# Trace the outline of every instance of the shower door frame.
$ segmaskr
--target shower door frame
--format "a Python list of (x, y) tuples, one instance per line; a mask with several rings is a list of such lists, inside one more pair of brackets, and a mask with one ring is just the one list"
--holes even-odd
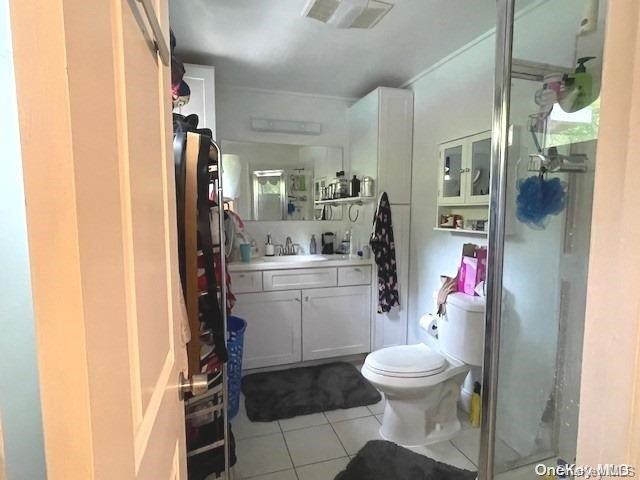
[[(606, 289), (608, 279), (616, 278), (623, 269), (631, 281), (640, 281), (640, 267), (636, 260), (617, 253), (633, 246), (630, 242), (640, 234), (640, 219), (633, 210), (624, 207), (640, 203), (640, 191), (634, 178), (640, 178), (640, 166), (636, 161), (639, 145), (632, 140), (640, 136), (640, 4), (630, 0), (621, 0), (607, 4), (607, 25), (604, 36), (603, 79), (601, 94), (602, 104), (596, 158), (609, 158), (608, 162), (596, 170), (591, 229), (591, 239), (581, 383), (577, 464), (593, 464), (614, 462), (640, 463), (640, 386), (640, 319), (638, 315), (638, 299), (634, 296), (622, 296), (612, 305)], [(491, 480), (494, 474), (495, 439), (502, 294), (502, 270), (504, 255), (507, 141), (512, 76), (528, 74), (512, 57), (515, 0), (496, 0), (497, 12), (494, 111), (492, 129), (492, 174), (488, 247), (487, 297), (482, 417), (478, 480)], [(602, 317), (606, 313), (610, 316), (614, 313), (630, 316), (625, 323)], [(621, 219), (611, 222), (611, 211), (626, 212)], [(606, 445), (602, 445), (600, 438), (608, 438)], [(603, 332), (603, 324), (612, 331)], [(512, 72), (512, 66), (519, 72)]]
[[(571, 69), (559, 66), (527, 61), (513, 58), (513, 37), (516, 0), (497, 0), (496, 57), (494, 95), (494, 107), (492, 127), (490, 211), (489, 219), (487, 289), (484, 352), (482, 414), (478, 480), (491, 480), (495, 471), (494, 458), (495, 454), (496, 418), (498, 387), (500, 336), (502, 314), (503, 278), (506, 219), (507, 165), (509, 141), (511, 135), (509, 123), (510, 115), (511, 83), (513, 79), (529, 81), (541, 81), (546, 74), (558, 72), (569, 73)], [(515, 468), (551, 457), (553, 452), (541, 452), (518, 460), (509, 467)]]
[(482, 407), (482, 419), (480, 437), (478, 480), (489, 480), (493, 479), (496, 429), (496, 413), (498, 385), (500, 336), (506, 209), (508, 136), (510, 107), (512, 58), (515, 0), (497, 0), (496, 51), (494, 86), (494, 107), (492, 123), (491, 174), (488, 247), (486, 283), (487, 287), (483, 374)]
[[(633, 102), (640, 97), (640, 6), (629, 0), (608, 3), (604, 49), (601, 120), (596, 157), (609, 158), (609, 163), (596, 171), (591, 233), (585, 326), (585, 344), (582, 356), (581, 400), (577, 464), (635, 461), (640, 466), (640, 387), (636, 380), (640, 372), (640, 326), (637, 319), (638, 300), (631, 296), (622, 296), (615, 305), (614, 312), (634, 316), (626, 322), (615, 322), (615, 331), (603, 331), (602, 313), (612, 311), (610, 299), (603, 288), (608, 278), (617, 278), (623, 269), (630, 282), (640, 278), (640, 266), (626, 258), (612, 258), (611, 249), (623, 250), (640, 230), (640, 217), (631, 212), (612, 226), (610, 211), (624, 211), (628, 205), (637, 205), (640, 194), (633, 181), (627, 179), (640, 172), (634, 155), (640, 146), (631, 140), (640, 133), (640, 108)], [(478, 480), (491, 480), (494, 475), (495, 438), (501, 317), (502, 283), (506, 210), (506, 169), (511, 78), (532, 79), (530, 62), (522, 68), (512, 57), (515, 0), (496, 0), (497, 13), (494, 109), (492, 129), (492, 174), (488, 247), (487, 296), (481, 437)], [(612, 194), (612, 184), (625, 189), (625, 196)], [(598, 439), (608, 434), (611, 439), (604, 448)], [(620, 338), (629, 339), (622, 343), (613, 341)], [(603, 351), (607, 361), (602, 362)]]

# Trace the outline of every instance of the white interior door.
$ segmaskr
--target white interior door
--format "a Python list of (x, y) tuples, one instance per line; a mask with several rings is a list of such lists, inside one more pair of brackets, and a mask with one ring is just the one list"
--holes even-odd
[[(120, 156), (122, 229), (124, 234), (125, 291), (127, 302), (132, 413), (134, 429), (132, 441), (136, 478), (153, 479), (184, 477), (181, 461), (184, 450), (184, 428), (183, 407), (176, 390), (179, 372), (185, 370), (184, 347), (181, 337), (181, 316), (177, 256), (173, 158), (171, 154), (170, 71), (150, 50), (136, 16), (142, 16), (143, 9), (126, 1), (114, 13), (121, 23), (114, 32), (116, 50), (117, 94), (121, 102), (118, 112), (118, 125), (121, 142)], [(156, 14), (163, 22), (167, 43), (168, 39), (167, 4), (160, 0)]]
[(193, 114), (198, 115), (199, 120), (198, 127), (211, 129), (216, 139), (216, 120), (215, 97), (215, 69), (211, 66), (189, 64), (185, 64), (185, 71), (184, 81), (189, 85), (191, 93), (188, 105), (176, 108), (176, 112), (186, 116)]
[[(86, 2), (82, 0), (63, 0), (59, 2), (11, 2), (11, 8), (28, 226), (48, 480), (96, 479), (186, 479), (183, 405), (177, 395), (178, 374), (187, 368), (182, 329), (184, 314), (178, 277), (173, 159), (171, 153), (170, 72), (155, 53), (148, 19), (139, 1)], [(168, 43), (168, 10), (165, 0), (152, 2)]]

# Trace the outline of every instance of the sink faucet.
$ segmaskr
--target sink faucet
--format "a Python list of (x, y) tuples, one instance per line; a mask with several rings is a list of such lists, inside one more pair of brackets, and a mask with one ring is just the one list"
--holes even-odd
[(286, 237), (285, 245), (280, 250), (280, 255), (296, 255), (296, 248), (290, 236)]

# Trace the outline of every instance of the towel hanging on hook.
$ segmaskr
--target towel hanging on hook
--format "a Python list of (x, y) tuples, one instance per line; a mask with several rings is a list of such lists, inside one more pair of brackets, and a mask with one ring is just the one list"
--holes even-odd
[(394, 307), (400, 307), (397, 274), (394, 237), (393, 230), (391, 208), (387, 193), (382, 191), (374, 217), (373, 226), (373, 232), (369, 241), (377, 265), (378, 277), (378, 313), (388, 312)]

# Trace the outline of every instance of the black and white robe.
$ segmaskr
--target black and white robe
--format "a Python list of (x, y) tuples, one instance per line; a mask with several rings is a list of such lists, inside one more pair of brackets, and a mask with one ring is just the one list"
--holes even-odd
[(390, 204), (387, 193), (385, 191), (381, 196), (374, 216), (373, 225), (373, 231), (369, 242), (373, 252), (375, 261), (377, 265), (378, 279), (378, 313), (382, 313), (389, 312), (392, 308), (400, 305), (399, 298), (396, 263), (395, 248)]

